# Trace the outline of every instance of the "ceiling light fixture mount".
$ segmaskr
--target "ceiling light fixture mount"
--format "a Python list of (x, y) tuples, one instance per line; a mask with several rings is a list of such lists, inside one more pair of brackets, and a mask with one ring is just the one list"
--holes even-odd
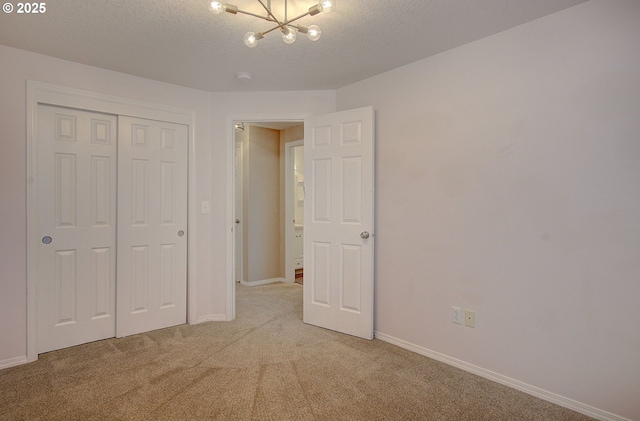
[(317, 41), (321, 36), (321, 29), (316, 25), (305, 26), (293, 23), (300, 19), (309, 16), (314, 16), (322, 12), (329, 13), (335, 8), (335, 0), (323, 0), (308, 9), (308, 11), (300, 15), (290, 19), (288, 17), (288, 0), (284, 0), (284, 19), (278, 19), (272, 11), (271, 0), (267, 0), (266, 3), (262, 0), (257, 0), (265, 10), (267, 14), (266, 16), (259, 15), (251, 12), (241, 10), (235, 5), (216, 0), (212, 0), (209, 5), (210, 11), (215, 14), (219, 14), (223, 12), (227, 12), (235, 15), (239, 13), (244, 14), (265, 20), (275, 24), (273, 28), (260, 32), (247, 32), (244, 37), (244, 44), (251, 48), (256, 46), (259, 40), (264, 38), (266, 34), (276, 30), (280, 30), (284, 42), (290, 44), (296, 41), (297, 32), (306, 34), (311, 41)]

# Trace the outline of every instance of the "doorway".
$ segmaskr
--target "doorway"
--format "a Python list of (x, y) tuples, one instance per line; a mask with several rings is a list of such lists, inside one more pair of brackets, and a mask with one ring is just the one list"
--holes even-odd
[[(303, 288), (303, 322), (368, 339), (373, 339), (374, 221), (373, 217), (374, 169), (374, 109), (370, 106), (304, 118), (305, 157), (306, 192), (304, 253), (308, 262), (309, 274)], [(233, 124), (267, 119), (245, 117), (229, 116), (227, 124), (227, 180), (227, 216), (230, 223), (227, 239), (227, 250), (234, 250), (233, 216), (234, 212), (234, 185), (233, 181), (235, 141)], [(227, 319), (232, 320), (236, 314), (234, 271), (234, 252), (227, 256)], [(273, 121), (286, 121), (290, 118), (273, 118)]]
[[(294, 178), (296, 164), (302, 172), (303, 162), (296, 163), (294, 154), (297, 149), (298, 159), (302, 157), (302, 138), (304, 134), (304, 124), (298, 121), (266, 122), (246, 121), (234, 124), (234, 242), (234, 280), (246, 286), (253, 286), (276, 282), (294, 282), (294, 263), (302, 270), (302, 256), (293, 262), (291, 251), (302, 251), (303, 198), (293, 200), (296, 193)], [(303, 179), (299, 171), (298, 194), (303, 194)], [(296, 202), (299, 215), (294, 215)], [(296, 239), (300, 243), (296, 249)]]

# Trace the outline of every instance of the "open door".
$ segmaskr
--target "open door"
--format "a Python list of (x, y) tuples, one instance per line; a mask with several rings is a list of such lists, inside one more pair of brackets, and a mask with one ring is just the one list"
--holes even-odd
[(305, 266), (303, 319), (306, 323), (368, 339), (373, 339), (374, 249), (374, 114), (372, 106), (358, 109), (310, 117), (305, 120), (304, 166), (305, 170), (305, 209), (304, 246)]

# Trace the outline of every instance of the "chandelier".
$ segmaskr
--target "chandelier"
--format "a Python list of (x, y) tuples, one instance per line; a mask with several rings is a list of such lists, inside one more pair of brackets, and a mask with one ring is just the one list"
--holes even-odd
[(211, 12), (217, 15), (225, 11), (234, 15), (239, 13), (256, 17), (271, 22), (275, 25), (270, 29), (260, 32), (247, 32), (244, 37), (244, 44), (251, 48), (255, 47), (260, 39), (264, 38), (266, 34), (276, 30), (279, 30), (285, 43), (290, 44), (296, 40), (296, 32), (305, 33), (311, 41), (317, 41), (321, 35), (321, 29), (316, 25), (305, 26), (293, 23), (306, 16), (314, 16), (322, 12), (329, 13), (335, 8), (335, 0), (323, 0), (308, 9), (308, 11), (296, 17), (289, 19), (287, 9), (288, 1), (284, 0), (284, 15), (283, 19), (278, 19), (272, 10), (271, 4), (271, 0), (267, 0), (266, 3), (262, 0), (257, 0), (266, 11), (266, 16), (260, 15), (239, 9), (236, 5), (229, 4), (221, 1), (214, 0), (210, 2), (209, 8)]

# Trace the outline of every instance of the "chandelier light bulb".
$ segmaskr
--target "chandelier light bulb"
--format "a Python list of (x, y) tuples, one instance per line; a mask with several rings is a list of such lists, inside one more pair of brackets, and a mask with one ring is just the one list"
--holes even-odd
[(288, 44), (292, 44), (296, 39), (296, 32), (293, 28), (283, 27), (282, 30), (282, 38), (284, 42)]
[(322, 0), (320, 3), (321, 8), (324, 13), (330, 13), (334, 10), (336, 1), (334, 0)]
[(209, 9), (213, 14), (219, 14), (225, 11), (226, 7), (226, 6), (223, 2), (215, 0), (214, 0), (210, 2)]
[(312, 41), (317, 41), (321, 36), (321, 30), (319, 26), (315, 25), (312, 25), (307, 28), (307, 37)]
[(244, 37), (244, 42), (246, 46), (252, 48), (256, 46), (257, 44), (258, 39), (255, 34), (254, 32), (247, 32)]

